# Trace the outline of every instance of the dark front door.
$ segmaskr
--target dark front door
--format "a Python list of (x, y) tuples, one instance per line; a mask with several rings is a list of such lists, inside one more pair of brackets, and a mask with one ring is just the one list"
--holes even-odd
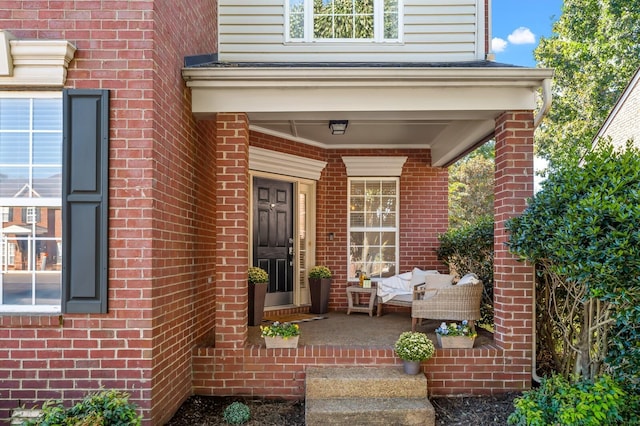
[(265, 269), (269, 274), (270, 281), (265, 302), (265, 306), (293, 304), (293, 205), (292, 201), (293, 189), (292, 183), (269, 179), (255, 177), (253, 181), (253, 198), (254, 202), (253, 215), (253, 253), (254, 265)]

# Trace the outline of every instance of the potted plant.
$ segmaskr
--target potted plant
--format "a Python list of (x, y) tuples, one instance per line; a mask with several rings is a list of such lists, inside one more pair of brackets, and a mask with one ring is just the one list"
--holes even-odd
[(435, 330), (438, 342), (441, 348), (472, 348), (477, 334), (474, 327), (470, 325), (466, 319), (459, 324), (454, 322), (448, 324), (444, 322)]
[(257, 326), (262, 322), (266, 295), (269, 281), (268, 273), (262, 268), (252, 266), (248, 270), (249, 296), (248, 310), (249, 326)]
[(260, 326), (261, 332), (261, 336), (265, 339), (266, 348), (293, 348), (297, 347), (300, 332), (298, 324), (288, 323), (281, 323), (275, 320), (271, 325), (265, 326)]
[(309, 282), (311, 301), (311, 306), (310, 313), (323, 314), (328, 312), (328, 306), (331, 283), (331, 278), (332, 274), (330, 269), (325, 266), (318, 265), (311, 268), (309, 272)]
[(423, 332), (402, 332), (394, 346), (395, 352), (403, 361), (403, 368), (405, 373), (414, 375), (419, 373), (421, 361), (429, 359), (433, 356), (435, 349), (433, 342)]

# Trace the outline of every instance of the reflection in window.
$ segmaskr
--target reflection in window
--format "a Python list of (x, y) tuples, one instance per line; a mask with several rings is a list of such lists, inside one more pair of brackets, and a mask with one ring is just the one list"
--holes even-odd
[(399, 31), (400, 5), (399, 0), (288, 0), (288, 24), (289, 28), (288, 37), (292, 40), (308, 41), (327, 40), (360, 40), (383, 41), (396, 41), (400, 39)]
[(375, 278), (394, 275), (397, 269), (398, 251), (398, 179), (394, 178), (354, 178), (349, 180), (349, 279), (355, 278), (359, 272), (364, 272), (367, 276)]
[(22, 97), (16, 94), (0, 94), (0, 210), (2, 217), (0, 232), (0, 311), (29, 305), (33, 311), (39, 307), (59, 307), (61, 296), (61, 266), (62, 224), (61, 196), (62, 146), (62, 102), (59, 94), (43, 94), (38, 97)]

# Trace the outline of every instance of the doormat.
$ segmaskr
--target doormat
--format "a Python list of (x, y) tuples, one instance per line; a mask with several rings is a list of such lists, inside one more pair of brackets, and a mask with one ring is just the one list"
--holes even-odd
[(281, 323), (287, 322), (290, 323), (298, 323), (311, 321), (324, 319), (328, 318), (326, 316), (318, 315), (303, 313), (292, 313), (294, 314), (279, 315), (271, 316), (267, 316), (263, 318), (263, 322), (267, 322), (271, 323), (277, 321)]

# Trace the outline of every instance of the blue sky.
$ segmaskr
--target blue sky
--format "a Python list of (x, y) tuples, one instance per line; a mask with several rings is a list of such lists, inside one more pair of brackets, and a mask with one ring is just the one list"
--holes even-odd
[(562, 0), (492, 0), (492, 50), (495, 54), (496, 62), (532, 67), (536, 64), (533, 55), (533, 51), (538, 44), (541, 36), (547, 37), (551, 35), (553, 23), (561, 16)]

